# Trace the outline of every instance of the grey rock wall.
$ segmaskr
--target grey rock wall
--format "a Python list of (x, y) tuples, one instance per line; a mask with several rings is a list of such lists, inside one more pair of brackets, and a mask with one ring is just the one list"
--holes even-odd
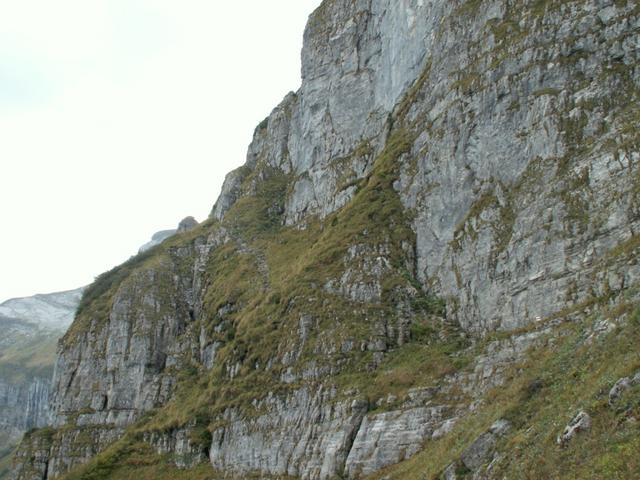
[(355, 188), (339, 191), (346, 174), (351, 180), (364, 177), (371, 168), (372, 155), (354, 156), (354, 150), (366, 144), (379, 151), (385, 143), (389, 116), (400, 97), (420, 74), (440, 19), (448, 9), (447, 2), (360, 0), (357, 1), (326, 1), (310, 18), (305, 34), (302, 56), (302, 86), (296, 94), (289, 94), (282, 103), (256, 132), (248, 153), (246, 167), (229, 175), (212, 215), (219, 220), (241, 194), (240, 184), (257, 160), (264, 158), (270, 165), (294, 176), (293, 193), (286, 201), (286, 223), (293, 224), (312, 214), (326, 215), (345, 205), (354, 193)]
[[(552, 5), (545, 14), (535, 10), (531, 2), (487, 1), (480, 6), (472, 2), (409, 1), (325, 1), (309, 20), (303, 52), (303, 84), (295, 95), (291, 93), (256, 132), (245, 167), (230, 175), (212, 215), (219, 220), (243, 193), (241, 185), (260, 159), (294, 176), (292, 190), (285, 203), (286, 223), (303, 225), (311, 215), (325, 216), (346, 204), (356, 191), (355, 181), (369, 174), (374, 156), (384, 145), (393, 118), (403, 115), (418, 131), (397, 188), (406, 208), (415, 215), (417, 270), (426, 288), (457, 303), (450, 311), (467, 330), (481, 333), (497, 329), (512, 330), (557, 312), (568, 300), (577, 303), (589, 295), (590, 262), (637, 231), (634, 178), (627, 173), (638, 168), (638, 152), (610, 149), (619, 139), (624, 117), (611, 116), (626, 101), (615, 93), (638, 85), (638, 17), (634, 6), (584, 0), (563, 6)], [(629, 85), (621, 86), (607, 77), (616, 64), (630, 69)], [(399, 101), (412, 85), (410, 102)]]
[(15, 383), (0, 379), (0, 430), (5, 432), (16, 441), (21, 437), (24, 432), (30, 429), (44, 427), (50, 423), (49, 398), (50, 380), (46, 378), (32, 378), (19, 383)]
[[(638, 168), (638, 152), (617, 153), (607, 147), (624, 126), (604, 108), (623, 108), (624, 98), (616, 98), (615, 82), (607, 83), (607, 71), (611, 64), (637, 65), (638, 18), (631, 4), (617, 9), (608, 2), (573, 2), (542, 17), (524, 16), (513, 2), (485, 2), (493, 8), (479, 8), (464, 29), (442, 29), (439, 43), (430, 52), (430, 68), (418, 101), (409, 113), (411, 119), (427, 118), (427, 127), (412, 146), (416, 164), (406, 165), (400, 190), (405, 205), (416, 212), (418, 270), (424, 282), (445, 297), (457, 298), (457, 319), (469, 330), (513, 329), (530, 323), (537, 317), (545, 318), (571, 302), (579, 302), (589, 295), (591, 262), (638, 230), (633, 201), (634, 180), (627, 173)], [(527, 34), (498, 42), (497, 27), (516, 21)], [(630, 86), (638, 85), (637, 69), (631, 68)], [(599, 16), (608, 11), (608, 23), (603, 27)], [(608, 122), (611, 128), (605, 133), (602, 122)]]
[(83, 411), (77, 420), (78, 425), (99, 424), (128, 425), (142, 413), (164, 403), (170, 398), (175, 380), (173, 375), (166, 371), (171, 367), (180, 368), (181, 355), (186, 347), (182, 335), (191, 319), (188, 312), (192, 310), (191, 288), (193, 279), (181, 277), (175, 274), (182, 256), (191, 253), (186, 251), (175, 251), (175, 259), (155, 269), (148, 269), (135, 275), (115, 293), (107, 324), (96, 319), (94, 325), (84, 331), (61, 351), (56, 362), (53, 381), (52, 407), (55, 413), (54, 425), (64, 425), (70, 415)]
[[(275, 171), (290, 181), (282, 206), (283, 222), (303, 230), (313, 218), (326, 216), (345, 205), (354, 196), (391, 134), (405, 133), (410, 150), (396, 161), (400, 176), (394, 187), (411, 219), (416, 242), (406, 248), (422, 290), (447, 300), (447, 321), (471, 338), (533, 325), (596, 294), (619, 292), (640, 279), (638, 264), (610, 262), (606, 253), (638, 231), (637, 170), (640, 157), (637, 145), (624, 145), (624, 130), (638, 126), (624, 116), (625, 88), (639, 88), (639, 11), (633, 3), (590, 0), (551, 3), (541, 11), (533, 1), (327, 0), (311, 17), (305, 34), (301, 88), (287, 97), (256, 130), (243, 167), (228, 175), (211, 217), (220, 221), (242, 196), (252, 194)], [(220, 230), (171, 250), (170, 259), (137, 271), (119, 287), (105, 313), (96, 312), (61, 349), (56, 366), (52, 400), (56, 425), (69, 428), (48, 451), (44, 478), (49, 478), (91, 458), (144, 413), (165, 404), (172, 397), (178, 372), (187, 367), (186, 358), (196, 358), (207, 369), (214, 368), (219, 345), (191, 323), (205, 314), (225, 316), (228, 305), (207, 312), (203, 274), (211, 251), (233, 241), (243, 253), (256, 258), (257, 272), (268, 282), (268, 264), (231, 231)], [(354, 393), (336, 392), (321, 382), (340, 367), (310, 368), (300, 376), (291, 369), (281, 375), (282, 384), (302, 384), (291, 393), (256, 398), (254, 417), (235, 409), (226, 409), (213, 433), (208, 455), (213, 467), (238, 474), (289, 475), (306, 479), (357, 478), (414, 455), (426, 441), (444, 435), (487, 389), (503, 384), (503, 370), (521, 358), (541, 334), (534, 332), (489, 344), (465, 373), (451, 374), (425, 393), (390, 402), (386, 411), (378, 411)], [(351, 244), (340, 280), (320, 286), (326, 291), (363, 304), (380, 301), (382, 279), (392, 271), (384, 244), (374, 251)], [(147, 439), (158, 451), (177, 453), (184, 467), (202, 460), (202, 452), (189, 443), (186, 430)], [(407, 340), (405, 319), (392, 319), (388, 324), (398, 323), (394, 346)], [(272, 362), (296, 363), (299, 345), (295, 345)], [(375, 359), (383, 357), (388, 346), (385, 338), (370, 342)], [(89, 429), (95, 437), (87, 446), (78, 442), (79, 429)], [(301, 341), (305, 341), (313, 319), (300, 319)], [(224, 365), (230, 378), (237, 376), (241, 365)], [(345, 341), (343, 354), (355, 347)]]
[(254, 472), (263, 472), (275, 475), (288, 475), (296, 477), (326, 479), (342, 474), (347, 456), (367, 409), (366, 402), (359, 401), (334, 403), (335, 392), (323, 391), (312, 393), (304, 389), (285, 399), (268, 397), (260, 403), (269, 412), (249, 422), (232, 411), (225, 413), (225, 419), (230, 423), (227, 427), (214, 431), (210, 453), (211, 462), (214, 468), (239, 474)]

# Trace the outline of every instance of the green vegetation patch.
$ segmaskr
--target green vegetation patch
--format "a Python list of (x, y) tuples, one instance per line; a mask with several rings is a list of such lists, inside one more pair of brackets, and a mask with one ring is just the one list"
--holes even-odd
[(62, 336), (62, 332), (37, 332), (32, 335), (17, 335), (10, 346), (0, 351), (0, 378), (14, 384), (28, 382), (34, 378), (49, 379), (52, 375), (56, 352), (58, 336)]
[[(379, 473), (370, 478), (438, 479), (445, 467), (460, 457), (462, 452), (497, 420), (503, 418), (511, 422), (514, 428), (498, 445), (498, 452), (504, 453), (493, 467), (492, 474), (498, 478), (611, 479), (637, 478), (640, 474), (640, 463), (637, 454), (640, 443), (639, 423), (628, 420), (640, 416), (640, 388), (629, 389), (612, 409), (608, 403), (608, 393), (618, 379), (631, 375), (640, 370), (640, 360), (637, 353), (640, 331), (633, 318), (640, 317), (640, 307), (635, 306), (632, 314), (612, 332), (588, 341), (592, 325), (602, 318), (610, 318), (614, 308), (601, 307), (578, 323), (565, 323), (553, 329), (546, 340), (533, 348), (522, 363), (513, 366), (504, 385), (491, 391), (477, 411), (461, 420), (452, 433), (439, 440), (427, 442), (423, 451), (410, 460)], [(587, 411), (594, 421), (591, 430), (578, 435), (563, 449), (557, 443), (557, 437), (580, 409)]]

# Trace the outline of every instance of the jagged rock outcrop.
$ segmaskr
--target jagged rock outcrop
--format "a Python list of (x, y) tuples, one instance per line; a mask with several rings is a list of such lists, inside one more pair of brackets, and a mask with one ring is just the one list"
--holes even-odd
[(565, 446), (578, 434), (587, 432), (591, 428), (592, 422), (591, 416), (586, 411), (582, 411), (577, 414), (565, 428), (561, 435), (558, 436), (557, 441), (558, 445)]
[(46, 427), (50, 422), (49, 398), (50, 378), (44, 375), (42, 370), (35, 372), (23, 367), (22, 371), (17, 375), (17, 368), (12, 368), (12, 373), (8, 374), (7, 369), (0, 356), (0, 478), (6, 479), (8, 472), (7, 468), (10, 464), (9, 457), (22, 438), (23, 434), (31, 429)]
[[(475, 478), (481, 478), (481, 468), (486, 465), (490, 465), (493, 459), (496, 448), (496, 444), (512, 427), (508, 420), (500, 419), (493, 424), (489, 429), (472, 442), (472, 444), (463, 451), (458, 461), (450, 465), (444, 470), (443, 475), (444, 480), (456, 480), (472, 473)], [(463, 471), (462, 475), (457, 474)]]
[[(256, 130), (244, 166), (228, 175), (209, 220), (104, 275), (87, 291), (85, 304), (59, 348), (52, 403), (57, 431), (27, 437), (18, 455), (17, 478), (53, 478), (78, 466), (105, 449), (151, 448), (173, 465), (190, 468), (207, 458), (215, 469), (231, 474), (326, 479), (338, 476), (357, 479), (412, 457), (486, 407), (490, 413), (456, 458), (449, 458), (440, 471), (447, 478), (505, 460), (494, 449), (513, 428), (528, 436), (529, 406), (546, 383), (538, 378), (518, 390), (514, 385), (531, 350), (554, 351), (564, 336), (553, 334), (564, 322), (594, 326), (571, 347), (579, 354), (589, 344), (598, 349), (610, 335), (634, 324), (640, 268), (637, 261), (639, 206), (637, 109), (640, 87), (640, 11), (634, 2), (505, 0), (326, 0), (310, 18), (305, 35), (301, 88), (287, 97)], [(513, 417), (524, 411), (520, 424), (494, 421), (505, 413), (489, 409), (500, 387), (510, 388), (505, 404)], [(491, 478), (493, 470), (485, 469), (476, 478)]]
[(181, 220), (179, 224), (177, 229), (178, 233), (183, 233), (192, 230), (198, 226), (199, 224), (192, 216), (188, 216)]
[(624, 377), (618, 380), (615, 384), (611, 389), (609, 393), (609, 406), (614, 407), (624, 393), (631, 388), (637, 385), (640, 385), (640, 370), (632, 377)]

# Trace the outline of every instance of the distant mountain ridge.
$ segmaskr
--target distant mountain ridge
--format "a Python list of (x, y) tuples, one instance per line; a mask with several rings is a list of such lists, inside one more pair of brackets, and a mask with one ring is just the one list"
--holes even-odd
[(144, 244), (139, 248), (138, 253), (142, 253), (162, 243), (163, 241), (176, 234), (188, 231), (198, 226), (198, 222), (191, 216), (187, 216), (181, 221), (176, 229), (169, 229), (156, 232), (152, 237), (150, 241)]
[(10, 299), (0, 304), (0, 317), (26, 321), (48, 330), (55, 329), (65, 329), (70, 325), (73, 320), (77, 306), (81, 298), (84, 287), (76, 289), (48, 294), (39, 294), (29, 297), (16, 298)]
[(142, 253), (158, 245), (168, 238), (175, 234), (177, 230), (175, 229), (171, 229), (167, 230), (157, 231), (152, 237), (150, 241), (146, 243), (139, 248), (138, 253)]

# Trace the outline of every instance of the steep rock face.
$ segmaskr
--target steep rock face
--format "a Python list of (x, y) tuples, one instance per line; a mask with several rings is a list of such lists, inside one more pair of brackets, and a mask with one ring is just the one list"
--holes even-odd
[[(471, 330), (515, 329), (564, 307), (568, 291), (576, 304), (585, 298), (589, 290), (588, 256), (596, 257), (636, 232), (635, 179), (626, 173), (638, 163), (634, 152), (619, 153), (616, 143), (630, 116), (610, 119), (610, 109), (622, 108), (624, 100), (612, 93), (618, 88), (637, 89), (637, 22), (633, 4), (617, 7), (608, 2), (573, 2), (563, 7), (552, 3), (547, 15), (524, 2), (430, 2), (326, 2), (310, 19), (303, 52), (303, 86), (296, 95), (290, 95), (256, 134), (243, 175), (233, 173), (213, 213), (219, 219), (240, 195), (237, 186), (259, 158), (267, 158), (273, 167), (294, 172), (294, 188), (285, 205), (286, 223), (294, 223), (315, 213), (325, 216), (344, 205), (355, 193), (357, 180), (369, 174), (373, 157), (386, 141), (389, 115), (394, 107), (424, 128), (414, 142), (398, 188), (405, 206), (415, 213), (418, 272), (422, 282), (445, 297), (455, 298), (459, 321)], [(413, 94), (421, 101), (397, 105), (399, 96), (420, 75)], [(619, 65), (629, 69), (631, 77), (621, 79), (614, 74)], [(616, 190), (624, 192), (621, 198), (610, 198)], [(288, 123), (282, 120), (285, 111), (292, 117)], [(614, 130), (605, 132), (612, 121)]]
[[(432, 11), (424, 2), (376, 0), (351, 2), (325, 2), (311, 17), (305, 35), (302, 57), (302, 86), (298, 94), (298, 102), (292, 113), (289, 141), (290, 163), (296, 177), (293, 194), (286, 204), (286, 223), (295, 223), (309, 214), (318, 213), (326, 215), (343, 206), (353, 192), (348, 190), (340, 195), (334, 196), (341, 189), (339, 173), (331, 163), (350, 155), (358, 145), (368, 142), (379, 151), (386, 141), (383, 134), (390, 113), (404, 91), (414, 80), (422, 69), (429, 46), (429, 34), (441, 8), (438, 1)], [(359, 161), (346, 166), (353, 169), (353, 178), (362, 178), (372, 165)]]
[(9, 431), (14, 438), (20, 436), (23, 432), (32, 428), (43, 427), (49, 424), (50, 418), (48, 405), (50, 384), (49, 379), (34, 378), (23, 384), (14, 384), (0, 380), (0, 429)]
[(8, 475), (10, 463), (10, 455), (22, 438), (23, 434), (31, 429), (46, 427), (51, 421), (49, 406), (49, 400), (50, 378), (30, 375), (18, 378), (14, 375), (8, 377), (3, 374), (0, 380), (0, 478), (5, 479)]
[(239, 195), (238, 186), (244, 178), (242, 172), (254, 166), (257, 159), (264, 158), (274, 167), (294, 175), (293, 192), (285, 204), (286, 223), (293, 224), (312, 214), (326, 215), (345, 205), (355, 191), (354, 184), (344, 190), (344, 184), (364, 177), (372, 168), (372, 155), (350, 158), (358, 146), (361, 154), (373, 149), (379, 151), (384, 145), (389, 115), (403, 93), (421, 72), (434, 35), (435, 26), (446, 10), (446, 2), (393, 1), (385, 0), (360, 0), (353, 2), (336, 1), (326, 2), (311, 16), (305, 33), (302, 57), (302, 86), (296, 94), (290, 94), (258, 130), (249, 149), (246, 167), (229, 175), (212, 215), (220, 219)]
[(55, 359), (56, 340), (63, 335), (65, 329), (71, 322), (82, 293), (82, 289), (70, 291), (9, 300), (0, 305), (0, 329), (2, 333), (0, 340), (0, 477), (4, 478), (5, 470), (5, 458), (19, 442), (24, 432), (34, 428), (41, 428), (50, 424), (49, 394), (52, 370)]
[[(636, 133), (638, 88), (638, 8), (634, 3), (599, 1), (360, 1), (328, 0), (311, 16), (305, 36), (302, 88), (288, 96), (256, 130), (245, 166), (229, 175), (209, 221), (170, 240), (99, 279), (59, 351), (53, 398), (57, 432), (27, 438), (20, 452), (16, 478), (54, 478), (109, 447), (109, 453), (88, 464), (127, 478), (108, 458), (125, 458), (131, 448), (150, 448), (180, 467), (191, 467), (207, 458), (215, 469), (236, 475), (293, 476), (306, 479), (359, 478), (408, 459), (492, 402), (487, 395), (515, 380), (508, 374), (536, 348), (555, 350), (562, 322), (585, 323), (595, 314), (603, 315), (585, 337), (592, 342), (626, 322), (637, 301), (638, 142)], [(482, 436), (498, 418), (468, 436), (491, 447), (468, 464), (492, 477), (485, 465), (501, 438)], [(481, 340), (503, 329), (504, 340)]]
[[(194, 353), (200, 359), (196, 334), (187, 327), (193, 322), (197, 308), (195, 290), (201, 282), (197, 265), (200, 252), (205, 255), (212, 245), (201, 244), (199, 239), (195, 246), (174, 248), (150, 268), (130, 274), (127, 279), (111, 291), (108, 307), (100, 299), (80, 309), (80, 316), (62, 340), (53, 375), (51, 405), (53, 411), (52, 426), (75, 426), (53, 434), (47, 431), (45, 442), (41, 435), (24, 439), (40, 451), (41, 467), (20, 465), (13, 474), (19, 478), (53, 478), (87, 461), (122, 436), (125, 427), (137, 420), (142, 414), (167, 402), (172, 394), (178, 373), (187, 367), (189, 355)], [(158, 450), (181, 448), (179, 432), (169, 438), (150, 435), (149, 443), (157, 446)], [(109, 318), (103, 318), (106, 306)]]
[[(638, 153), (625, 147), (625, 130), (631, 121), (621, 89), (630, 92), (638, 89), (638, 10), (632, 3), (592, 2), (549, 4), (546, 14), (527, 7), (527, 2), (487, 2), (458, 17), (464, 28), (447, 28), (430, 54), (430, 68), (424, 74), (422, 87), (416, 92), (422, 100), (411, 107), (409, 118), (424, 119), (426, 127), (412, 147), (417, 163), (405, 166), (400, 189), (404, 204), (416, 212), (418, 271), (423, 281), (444, 296), (457, 298), (457, 317), (466, 328), (479, 331), (517, 328), (588, 298), (592, 286), (593, 260), (637, 232), (636, 178), (628, 173), (637, 169)], [(615, 290), (632, 283), (638, 278), (615, 275), (609, 281)], [(617, 68), (628, 69), (628, 75), (616, 76)], [(476, 21), (463, 21), (472, 14)]]
[(193, 311), (192, 289), (193, 279), (179, 275), (180, 263), (192, 253), (186, 249), (173, 251), (173, 257), (166, 260), (156, 268), (132, 275), (114, 294), (107, 324), (102, 324), (102, 318), (90, 316), (90, 323), (59, 354), (54, 371), (52, 405), (56, 414), (55, 425), (63, 425), (68, 419), (68, 415), (87, 409), (77, 420), (79, 424), (99, 424), (106, 423), (124, 426), (132, 422), (140, 414), (167, 401), (170, 396), (174, 381), (168, 370), (182, 367), (181, 356), (188, 344), (183, 343), (182, 335), (191, 319), (188, 313)]
[[(319, 391), (312, 394), (305, 388), (283, 401), (277, 398), (268, 398), (263, 401), (269, 413), (249, 422), (232, 411), (227, 412), (231, 425), (213, 432), (210, 456), (212, 465), (216, 468), (241, 474), (256, 471), (268, 472), (274, 475), (285, 475), (308, 478), (327, 478), (341, 473), (352, 443), (367, 410), (367, 405), (361, 401), (333, 404), (335, 393)], [(286, 430), (291, 433), (283, 435)]]

